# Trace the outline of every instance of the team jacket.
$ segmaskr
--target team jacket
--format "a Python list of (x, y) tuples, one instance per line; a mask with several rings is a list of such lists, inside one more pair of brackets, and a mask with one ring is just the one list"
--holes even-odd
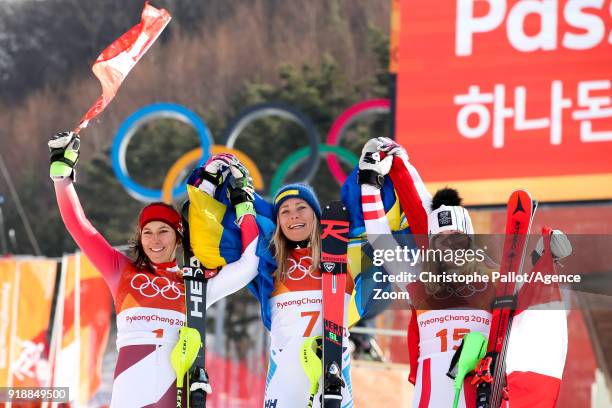
[[(271, 311), (271, 338), (270, 359), (267, 377), (264, 408), (286, 408), (307, 406), (309, 395), (309, 381), (300, 364), (300, 351), (303, 343), (308, 337), (323, 336), (322, 297), (322, 274), (318, 268), (311, 268), (312, 260), (310, 248), (298, 248), (290, 251), (288, 259), (288, 276), (283, 282), (275, 278), (275, 288), (269, 299)], [(350, 373), (350, 355), (348, 351), (348, 330), (343, 338), (343, 347), (342, 376), (347, 385), (342, 390), (342, 408), (353, 407)], [(347, 282), (345, 290), (345, 305), (349, 303), (354, 284), (351, 275), (347, 273)], [(322, 376), (319, 383), (319, 391), (315, 396), (314, 407), (320, 407), (320, 398), (323, 381)], [(348, 314), (345, 306), (344, 325), (347, 327)]]
[[(175, 261), (166, 264), (154, 265), (152, 269), (140, 269), (126, 256), (112, 247), (91, 224), (86, 218), (71, 181), (68, 179), (54, 182), (60, 212), (67, 229), (79, 247), (103, 276), (113, 296), (117, 317), (117, 346), (119, 353), (115, 371), (111, 407), (175, 407), (176, 401), (175, 374), (170, 362), (170, 353), (177, 341), (179, 328), (185, 324), (184, 282), (177, 274), (178, 268)], [(209, 280), (207, 285), (206, 308), (218, 300), (242, 288), (256, 276), (257, 258), (255, 253), (258, 237), (258, 231), (253, 216), (246, 216), (241, 225), (243, 253), (239, 260), (224, 267), (217, 276)]]
[[(494, 294), (494, 288), (478, 285), (446, 287), (444, 291), (423, 294), (423, 288), (413, 284), (408, 290), (413, 306), (413, 317), (409, 326), (408, 340), (411, 369), (410, 380), (416, 387), (413, 406), (421, 408), (430, 407), (451, 406), (454, 392), (450, 379), (444, 378), (450, 362), (448, 358), (453, 355), (448, 348), (454, 348), (462, 336), (469, 331), (479, 331), (488, 337), (491, 317), (487, 307)], [(503, 402), (504, 408), (551, 408), (556, 406), (567, 350), (567, 329), (566, 314), (557, 285), (549, 286), (541, 293), (549, 293), (549, 298), (543, 297), (538, 301), (526, 304), (515, 312), (506, 358), (506, 388), (508, 399)], [(427, 214), (431, 199), (416, 169), (408, 161), (395, 157), (390, 175), (394, 188), (409, 221), (411, 230), (427, 234)], [(369, 241), (375, 246), (374, 234), (390, 234), (389, 225), (384, 215), (379, 191), (370, 186), (361, 186), (362, 209)], [(475, 405), (474, 387), (464, 383), (459, 406), (471, 407)], [(529, 298), (531, 294), (520, 291), (519, 298)], [(550, 268), (549, 273), (555, 273), (549, 253)], [(540, 311), (539, 303), (546, 303), (547, 307)], [(536, 290), (532, 284), (525, 291)]]

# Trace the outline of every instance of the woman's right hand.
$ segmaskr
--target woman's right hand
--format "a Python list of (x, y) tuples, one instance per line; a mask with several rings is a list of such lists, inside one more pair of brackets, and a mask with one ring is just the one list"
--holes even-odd
[(202, 191), (212, 196), (214, 195), (217, 187), (222, 185), (230, 171), (230, 165), (238, 160), (234, 155), (226, 153), (211, 156), (207, 162), (202, 166), (195, 168), (188, 179), (187, 184), (192, 185), (198, 188)]
[(80, 139), (77, 133), (70, 131), (66, 131), (57, 133), (51, 137), (48, 143), (50, 154), (50, 178), (55, 181), (62, 180), (69, 177), (74, 181), (75, 173), (75, 166), (79, 157)]

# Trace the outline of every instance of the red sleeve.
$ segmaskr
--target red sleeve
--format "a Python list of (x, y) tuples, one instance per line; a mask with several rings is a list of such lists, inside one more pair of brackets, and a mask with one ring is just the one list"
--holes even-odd
[(131, 260), (120, 252), (112, 247), (100, 233), (94, 228), (86, 217), (80, 203), (72, 182), (69, 178), (54, 183), (58, 205), (62, 218), (67, 229), (81, 250), (89, 259), (102, 275), (114, 296), (117, 290), (119, 280), (121, 273), (125, 267)]
[(241, 220), (240, 228), (241, 232), (242, 244), (242, 252), (244, 252), (251, 242), (258, 238), (259, 232), (256, 222), (255, 216), (248, 214)]
[(409, 377), (409, 381), (414, 385), (416, 384), (417, 370), (418, 369), (419, 347), (420, 338), (418, 326), (416, 309), (411, 306), (411, 312), (412, 312), (408, 328), (408, 333), (407, 338), (408, 344), (409, 360), (410, 368)]

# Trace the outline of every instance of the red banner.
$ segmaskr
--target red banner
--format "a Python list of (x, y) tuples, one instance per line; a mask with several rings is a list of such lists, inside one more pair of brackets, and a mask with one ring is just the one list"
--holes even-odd
[(53, 365), (54, 371), (53, 386), (70, 387), (70, 398), (79, 406), (86, 404), (94, 395), (100, 387), (101, 383), (102, 358), (108, 341), (112, 311), (112, 298), (109, 290), (101, 275), (84, 255), (79, 254), (63, 257), (61, 286), (59, 292), (59, 300), (63, 300), (57, 311), (55, 337), (53, 341)]
[(612, 7), (610, 0), (581, 1), (573, 0), (520, 1), (512, 0), (457, 0), (444, 7), (432, 7), (431, 2), (423, 0), (402, 0), (396, 124), (396, 137), (408, 150), (412, 161), (432, 188), (449, 184), (460, 188), (469, 204), (502, 203), (515, 188), (527, 188), (541, 201), (558, 201), (612, 198), (612, 103)]
[(0, 386), (19, 387), (37, 387), (49, 385), (51, 371), (48, 359), (49, 348), (48, 339), (48, 325), (51, 312), (57, 261), (41, 258), (17, 258), (17, 260), (7, 259), (0, 260), (0, 312), (1, 317), (0, 332)]
[(141, 22), (133, 27), (112, 43), (100, 54), (93, 65), (92, 70), (101, 83), (103, 93), (84, 115), (79, 125), (79, 129), (86, 127), (89, 121), (100, 113), (110, 102), (115, 96), (124, 79), (155, 41), (172, 18), (165, 9), (157, 9), (146, 2), (141, 15)]

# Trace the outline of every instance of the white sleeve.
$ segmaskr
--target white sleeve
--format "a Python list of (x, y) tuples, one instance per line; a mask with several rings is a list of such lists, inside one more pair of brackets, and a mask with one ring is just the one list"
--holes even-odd
[(256, 277), (259, 262), (259, 258), (256, 253), (258, 238), (255, 238), (246, 248), (238, 260), (224, 266), (214, 278), (208, 279), (206, 295), (206, 307), (207, 309), (218, 300), (231, 294), (239, 290), (245, 286)]
[[(366, 232), (368, 241), (372, 246), (374, 250), (374, 257), (382, 257), (379, 259), (384, 260), (384, 253), (394, 253), (393, 258), (397, 259), (396, 254), (396, 248), (401, 247), (393, 236), (385, 213), (380, 190), (370, 185), (364, 184), (361, 187), (362, 199), (362, 207)], [(391, 262), (385, 261), (383, 265), (384, 269), (390, 274), (400, 276), (407, 272), (413, 274), (418, 275), (419, 268), (417, 263), (407, 261), (405, 262), (400, 259)], [(399, 287), (403, 290), (406, 288)]]

